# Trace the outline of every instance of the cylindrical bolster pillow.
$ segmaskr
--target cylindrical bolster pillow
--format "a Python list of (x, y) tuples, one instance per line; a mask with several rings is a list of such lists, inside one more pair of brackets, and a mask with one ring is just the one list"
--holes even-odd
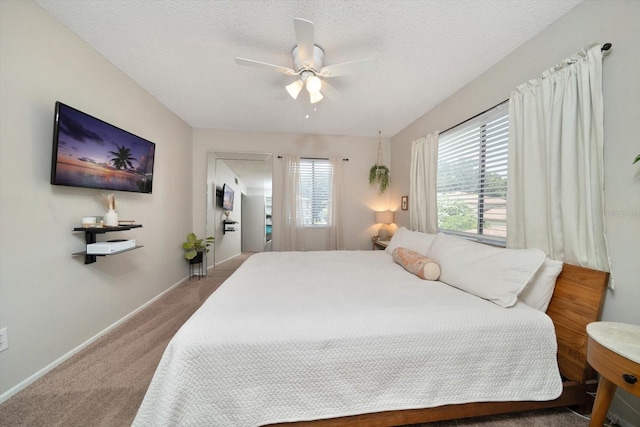
[(394, 249), (392, 254), (394, 261), (410, 272), (425, 280), (437, 280), (440, 275), (440, 266), (430, 258), (409, 249), (401, 247), (398, 248)]

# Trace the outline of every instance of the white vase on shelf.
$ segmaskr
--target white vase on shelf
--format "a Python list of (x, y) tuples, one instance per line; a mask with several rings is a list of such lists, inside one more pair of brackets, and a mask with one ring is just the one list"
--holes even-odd
[(116, 213), (114, 209), (109, 209), (107, 213), (105, 214), (104, 219), (104, 225), (107, 226), (112, 226), (110, 227), (118, 226), (118, 216), (117, 211)]

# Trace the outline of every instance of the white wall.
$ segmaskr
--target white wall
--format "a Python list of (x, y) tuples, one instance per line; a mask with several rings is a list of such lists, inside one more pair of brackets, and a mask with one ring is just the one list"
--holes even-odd
[[(640, 2), (633, 0), (597, 1), (587, 0), (500, 62), (402, 131), (392, 139), (392, 157), (391, 170), (395, 172), (392, 184), (392, 200), (398, 200), (400, 195), (408, 194), (411, 141), (434, 131), (446, 129), (508, 98), (511, 90), (530, 79), (538, 78), (543, 71), (576, 52), (591, 41), (614, 44), (611, 53), (604, 59), (603, 72), (605, 119), (605, 203), (607, 233), (616, 291), (607, 291), (602, 320), (640, 324), (640, 311), (637, 306), (640, 301), (640, 264), (638, 260), (640, 248), (640, 165), (631, 164), (636, 155), (640, 154), (640, 46)], [(640, 425), (640, 413), (632, 411), (619, 397), (639, 408), (639, 400), (626, 393), (619, 392), (611, 410), (636, 425)], [(402, 212), (396, 217), (399, 223), (409, 225), (408, 215)]]
[(246, 197), (243, 196), (242, 238), (243, 250), (251, 252), (259, 252), (264, 251), (266, 240), (266, 236), (265, 225), (266, 221), (265, 212), (265, 202), (264, 189), (249, 188)]
[[(0, 392), (3, 398), (27, 383), (31, 377), (187, 276), (187, 265), (180, 245), (191, 228), (192, 213), (191, 186), (191, 128), (32, 1), (1, 0), (0, 5), (0, 287), (0, 327), (8, 327), (10, 348), (0, 354)], [(82, 258), (70, 254), (84, 249), (84, 235), (70, 231), (79, 224), (82, 216), (104, 214), (104, 209), (96, 200), (97, 190), (53, 186), (49, 184), (54, 106), (56, 99), (156, 143), (154, 188), (152, 195), (117, 192), (120, 218), (133, 219), (145, 228), (116, 235), (136, 239), (144, 248), (111, 257), (100, 257), (95, 264), (85, 265)]]
[[(276, 159), (278, 155), (291, 154), (309, 157), (326, 157), (339, 156), (350, 159), (345, 165), (344, 189), (345, 199), (345, 243), (347, 249), (371, 249), (371, 237), (377, 233), (378, 226), (374, 226), (374, 210), (388, 210), (390, 202), (389, 192), (379, 197), (376, 188), (368, 183), (369, 168), (375, 164), (377, 156), (378, 138), (366, 137), (351, 137), (278, 133), (269, 133), (198, 129), (193, 129), (193, 224), (196, 229), (205, 229), (206, 214), (205, 201), (207, 168), (206, 159), (209, 151), (273, 153), (274, 183), (277, 181), (282, 159)], [(273, 192), (274, 215), (277, 215), (277, 205), (280, 198), (279, 189), (274, 185)], [(382, 139), (384, 159), (389, 162), (389, 139)], [(314, 242), (310, 240), (307, 249), (314, 250)], [(391, 168), (392, 180), (396, 176)], [(277, 235), (274, 228), (274, 244)]]

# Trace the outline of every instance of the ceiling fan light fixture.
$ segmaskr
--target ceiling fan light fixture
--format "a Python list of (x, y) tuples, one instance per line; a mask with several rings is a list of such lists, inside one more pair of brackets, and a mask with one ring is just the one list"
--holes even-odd
[(314, 104), (322, 100), (323, 99), (323, 95), (319, 91), (315, 92), (310, 92), (310, 103), (313, 104)]
[(377, 66), (377, 59), (371, 58), (324, 66), (325, 54), (323, 49), (314, 43), (314, 24), (310, 21), (299, 18), (294, 18), (294, 26), (296, 41), (296, 45), (291, 52), (293, 60), (294, 68), (276, 65), (244, 58), (236, 57), (236, 64), (268, 69), (290, 76), (298, 76), (298, 80), (286, 86), (287, 91), (293, 99), (297, 99), (303, 87), (306, 87), (310, 97), (310, 102), (314, 104), (320, 101), (325, 97), (320, 93), (324, 85), (325, 91), (331, 91), (331, 87), (322, 79), (350, 74), (355, 74), (374, 70)]
[(317, 93), (321, 90), (322, 84), (322, 82), (317, 76), (313, 75), (306, 79), (306, 86), (307, 90), (310, 94)]
[(292, 83), (286, 86), (287, 91), (293, 99), (297, 99), (297, 97), (301, 91), (304, 85), (302, 80), (297, 80)]

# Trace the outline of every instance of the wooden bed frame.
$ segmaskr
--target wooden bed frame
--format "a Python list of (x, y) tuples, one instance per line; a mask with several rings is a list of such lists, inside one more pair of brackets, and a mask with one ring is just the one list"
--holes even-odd
[(595, 373), (588, 364), (586, 358), (587, 337), (586, 325), (599, 319), (610, 273), (564, 264), (563, 269), (556, 282), (554, 293), (547, 312), (553, 321), (558, 342), (558, 361), (560, 372), (563, 378), (563, 392), (559, 398), (549, 401), (484, 402), (442, 406), (430, 408), (381, 412), (327, 419), (286, 423), (272, 424), (272, 426), (290, 426), (301, 427), (305, 426), (322, 427), (350, 426), (385, 427), (447, 420), (565, 406), (575, 406), (581, 413), (589, 413), (593, 404), (593, 397), (587, 393), (595, 392), (597, 387)]

